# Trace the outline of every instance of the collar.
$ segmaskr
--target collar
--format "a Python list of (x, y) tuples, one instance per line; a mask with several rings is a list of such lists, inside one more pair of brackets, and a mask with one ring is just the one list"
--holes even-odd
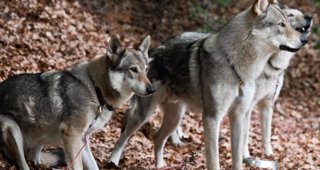
[(99, 106), (100, 105), (98, 109), (99, 109), (100, 112), (102, 112), (102, 110), (105, 106), (109, 111), (114, 111), (115, 109), (109, 104), (104, 100), (102, 93), (100, 89), (101, 88), (95, 87), (95, 91), (99, 102)]
[[(94, 86), (95, 92), (98, 99), (99, 104), (98, 109), (99, 113), (101, 113), (103, 108), (105, 107), (110, 111), (114, 111), (115, 109), (104, 100), (102, 93), (99, 87), (95, 86)], [(95, 83), (92, 77), (91, 76), (90, 74), (89, 77), (89, 78), (93, 84), (96, 84)]]
[[(224, 56), (226, 56), (226, 59), (234, 73), (238, 79), (239, 80), (238, 84), (238, 88), (239, 96), (243, 96), (243, 92), (242, 87), (244, 84), (244, 80), (243, 82), (239, 74), (235, 68), (235, 65), (231, 63), (230, 59), (227, 52), (224, 51), (223, 48), (221, 48), (223, 53), (224, 53)], [(204, 52), (208, 53), (204, 47), (205, 41), (209, 38), (205, 38), (199, 41), (195, 41), (189, 44), (190, 48), (191, 47), (196, 43), (200, 43), (198, 45), (198, 56), (197, 54), (199, 61), (200, 66), (201, 64), (201, 56), (200, 58), (201, 54), (199, 53)], [(201, 73), (201, 70), (200, 71)]]
[[(244, 83), (244, 82), (235, 68), (235, 65), (232, 63), (231, 62), (228, 54), (221, 46), (222, 52), (223, 52), (225, 57), (226, 57), (226, 59), (234, 73), (239, 80), (239, 89), (241, 89), (241, 87)], [(241, 95), (241, 92), (240, 93)]]
[(241, 78), (239, 74), (235, 68), (235, 65), (231, 63), (230, 59), (228, 57), (227, 59), (228, 63), (229, 63), (231, 68), (236, 76), (239, 80), (238, 86), (239, 96), (243, 96), (243, 92), (241, 87), (244, 85), (244, 82)]
[(272, 64), (271, 59), (268, 60), (268, 65), (273, 69), (277, 71), (280, 71), (281, 69), (282, 68), (277, 67)]

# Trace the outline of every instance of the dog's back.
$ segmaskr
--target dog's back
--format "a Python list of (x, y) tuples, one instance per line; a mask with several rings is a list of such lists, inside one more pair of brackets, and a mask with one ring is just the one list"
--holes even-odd
[(58, 126), (61, 121), (66, 120), (71, 116), (65, 113), (75, 113), (73, 112), (69, 112), (68, 109), (76, 109), (78, 104), (82, 104), (82, 109), (86, 107), (88, 99), (85, 98), (90, 98), (90, 94), (84, 84), (71, 73), (67, 71), (62, 71), (62, 72), (27, 74), (17, 75), (6, 80), (0, 84), (0, 114), (7, 116), (15, 120), (23, 131), (28, 131), (28, 133), (32, 135), (26, 135), (26, 140), (30, 136), (30, 140), (39, 135), (43, 135), (44, 131), (48, 131), (48, 129), (57, 129), (52, 135), (53, 137), (48, 139), (44, 139), (44, 141), (36, 141), (42, 143), (51, 143), (56, 133), (58, 133), (58, 129), (53, 127)]

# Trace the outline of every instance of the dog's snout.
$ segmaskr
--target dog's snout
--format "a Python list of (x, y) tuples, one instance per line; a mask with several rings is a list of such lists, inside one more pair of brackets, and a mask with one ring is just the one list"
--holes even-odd
[(149, 94), (153, 94), (155, 92), (155, 88), (151, 85), (148, 85), (146, 89), (146, 92)]
[(304, 38), (300, 39), (301, 43), (304, 45), (308, 42), (308, 38)]

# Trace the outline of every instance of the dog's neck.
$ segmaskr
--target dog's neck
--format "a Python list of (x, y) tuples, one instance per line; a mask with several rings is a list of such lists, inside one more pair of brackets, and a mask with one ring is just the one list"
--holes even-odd
[[(108, 59), (105, 55), (101, 57), (97, 58), (92, 61), (88, 63), (88, 71), (89, 75), (91, 78), (95, 87), (96, 94), (98, 99), (99, 103), (102, 102), (102, 98), (104, 102), (104, 104), (108, 105), (113, 108), (118, 107), (118, 99), (121, 97), (119, 92), (115, 89), (112, 87), (110, 78), (108, 72), (108, 71), (111, 66), (111, 61), (108, 61)], [(101, 94), (99, 100), (99, 93)], [(99, 89), (98, 91), (96, 90)]]
[[(217, 42), (225, 42), (222, 44), (215, 44), (215, 46), (224, 52), (228, 58), (231, 64), (233, 64), (235, 69), (241, 78), (242, 81), (253, 81), (262, 73), (263, 69), (271, 55), (277, 52), (278, 48), (277, 48), (264, 39), (260, 39), (251, 34), (252, 27), (250, 23), (238, 23), (239, 18), (232, 21), (224, 27), (222, 29), (217, 36)], [(243, 22), (250, 19), (245, 12), (236, 17), (242, 17)]]
[(279, 74), (282, 74), (287, 68), (288, 67), (291, 60), (294, 55), (295, 54), (290, 52), (284, 51), (280, 51), (280, 52), (273, 54), (269, 60), (268, 61), (265, 67), (264, 66), (263, 74), (267, 75), (266, 76), (275, 78), (279, 77)]

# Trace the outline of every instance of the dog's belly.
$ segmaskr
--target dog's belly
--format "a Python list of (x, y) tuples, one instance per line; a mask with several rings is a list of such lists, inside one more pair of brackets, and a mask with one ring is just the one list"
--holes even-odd
[(57, 145), (62, 144), (62, 136), (60, 131), (56, 125), (56, 127), (54, 130), (53, 128), (49, 130), (46, 129), (42, 130), (38, 128), (29, 128), (27, 132), (23, 130), (24, 139), (24, 143), (26, 147), (27, 148), (36, 147), (34, 146), (43, 145)]
[(195, 113), (199, 113), (203, 112), (203, 108), (202, 101), (198, 96), (199, 93), (193, 93), (195, 94), (191, 94), (188, 96), (181, 96), (180, 99), (182, 101), (188, 105), (189, 110)]
[(265, 98), (270, 98), (270, 99), (274, 97), (277, 86), (277, 79), (271, 78), (270, 79), (258, 78), (256, 81), (256, 90), (254, 98), (254, 102), (256, 103), (261, 100)]

